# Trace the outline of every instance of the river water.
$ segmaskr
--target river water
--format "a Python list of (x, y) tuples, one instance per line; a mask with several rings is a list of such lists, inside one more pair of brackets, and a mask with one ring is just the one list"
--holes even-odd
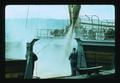
[[(72, 40), (71, 42), (71, 47), (68, 47), (69, 45), (66, 47), (66, 43), (67, 43), (69, 42), (65, 39), (67, 38), (39, 38), (41, 39), (37, 41), (34, 46), (33, 51), (35, 52), (38, 57), (38, 59), (35, 63), (34, 77), (35, 76), (37, 76), (41, 78), (47, 78), (63, 76), (67, 76), (71, 75), (71, 71), (69, 59), (68, 60), (69, 56), (69, 55), (72, 51), (73, 46), (74, 47), (77, 47), (77, 43), (75, 39), (70, 39)], [(21, 59), (25, 59), (26, 49), (26, 41), (16, 41), (14, 42), (6, 42), (6, 48), (5, 57), (8, 58)], [(65, 53), (65, 49), (68, 48), (67, 53)]]
[[(63, 76), (67, 76), (71, 75), (71, 71), (69, 59), (68, 59), (73, 47), (77, 47), (77, 43), (75, 39), (73, 39), (72, 34), (72, 28), (66, 36), (66, 38), (45, 38), (43, 37), (35, 43), (33, 50), (36, 54), (38, 56), (38, 60), (35, 63), (34, 77), (35, 76), (37, 76), (41, 78), (47, 78)], [(36, 32), (30, 29), (34, 24), (34, 27), (37, 27), (34, 21), (29, 24), (30, 26), (25, 27), (25, 20), (21, 20), (15, 19), (17, 20), (6, 20), (5, 27), (6, 27), (5, 32), (5, 58), (20, 59), (25, 59), (26, 49), (26, 44), (27, 42), (31, 42), (32, 39), (35, 38), (36, 34)], [(58, 23), (53, 23), (57, 25), (54, 27), (63, 27), (63, 24), (62, 26), (58, 26), (61, 25), (60, 22)], [(47, 28), (53, 25), (48, 25), (50, 26), (46, 26)], [(67, 25), (67, 22), (64, 24)], [(61, 21), (62, 23), (64, 22), (62, 21)], [(37, 24), (39, 24), (38, 21)], [(41, 27), (40, 24), (39, 27)], [(46, 23), (45, 25), (47, 25)]]

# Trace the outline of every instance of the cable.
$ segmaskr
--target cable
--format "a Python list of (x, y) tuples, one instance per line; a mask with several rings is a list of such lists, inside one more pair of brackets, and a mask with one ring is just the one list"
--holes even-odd
[[(43, 47), (39, 52), (48, 47), (49, 45), (53, 40), (51, 40), (48, 44)], [(38, 71), (37, 66), (37, 62), (35, 63), (36, 67), (36, 70), (35, 75), (38, 76), (37, 71)]]
[(28, 19), (29, 11), (29, 4), (28, 6), (26, 19), (25, 28), (27, 28)]
[(48, 47), (49, 45), (53, 40), (51, 40), (48, 44), (43, 47), (39, 52), (40, 52), (44, 49)]

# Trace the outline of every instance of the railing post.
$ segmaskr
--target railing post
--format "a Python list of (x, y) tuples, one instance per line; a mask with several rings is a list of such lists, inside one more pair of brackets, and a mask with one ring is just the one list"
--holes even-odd
[[(99, 25), (99, 20), (100, 21), (98, 16), (97, 15), (93, 15), (92, 17), (91, 15), (92, 27), (92, 31), (93, 29), (93, 19), (92, 19), (94, 16), (97, 17), (98, 21), (98, 24)], [(98, 30), (97, 33), (98, 34), (99, 33), (100, 35), (99, 29), (100, 31), (99, 26), (98, 27), (98, 29), (96, 30)], [(99, 34), (98, 38), (99, 40), (99, 36), (100, 36)]]
[[(90, 17), (88, 15), (84, 15), (90, 20), (88, 21), (91, 21)], [(88, 37), (89, 33), (88, 35), (88, 30), (86, 28), (87, 34), (87, 39), (89, 39), (89, 35)], [(92, 23), (93, 25), (93, 22)]]

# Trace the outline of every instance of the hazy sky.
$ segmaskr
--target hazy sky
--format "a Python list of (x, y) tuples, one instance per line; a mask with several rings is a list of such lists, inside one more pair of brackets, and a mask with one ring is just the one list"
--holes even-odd
[[(29, 9), (28, 18), (48, 18), (63, 19), (67, 19), (69, 18), (68, 5), (29, 5), (31, 6), (25, 5), (8, 5), (7, 7), (6, 5), (5, 14), (6, 18), (27, 18), (27, 11), (29, 6)], [(79, 16), (82, 15), (95, 15), (99, 16), (100, 19), (114, 19), (115, 17), (115, 9), (113, 5), (82, 5), (81, 8), (79, 15)]]

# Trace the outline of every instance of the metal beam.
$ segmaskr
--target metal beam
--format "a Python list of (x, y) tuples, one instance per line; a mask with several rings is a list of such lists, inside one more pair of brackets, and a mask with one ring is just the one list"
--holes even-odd
[(100, 26), (111, 27), (115, 27), (115, 25), (109, 25), (101, 24), (89, 23), (81, 22), (81, 24), (92, 25)]
[(79, 5), (70, 5), (68, 6), (69, 8), (70, 21), (70, 25), (73, 24), (73, 26), (74, 26), (76, 22), (78, 17), (79, 17), (79, 13), (81, 6)]

